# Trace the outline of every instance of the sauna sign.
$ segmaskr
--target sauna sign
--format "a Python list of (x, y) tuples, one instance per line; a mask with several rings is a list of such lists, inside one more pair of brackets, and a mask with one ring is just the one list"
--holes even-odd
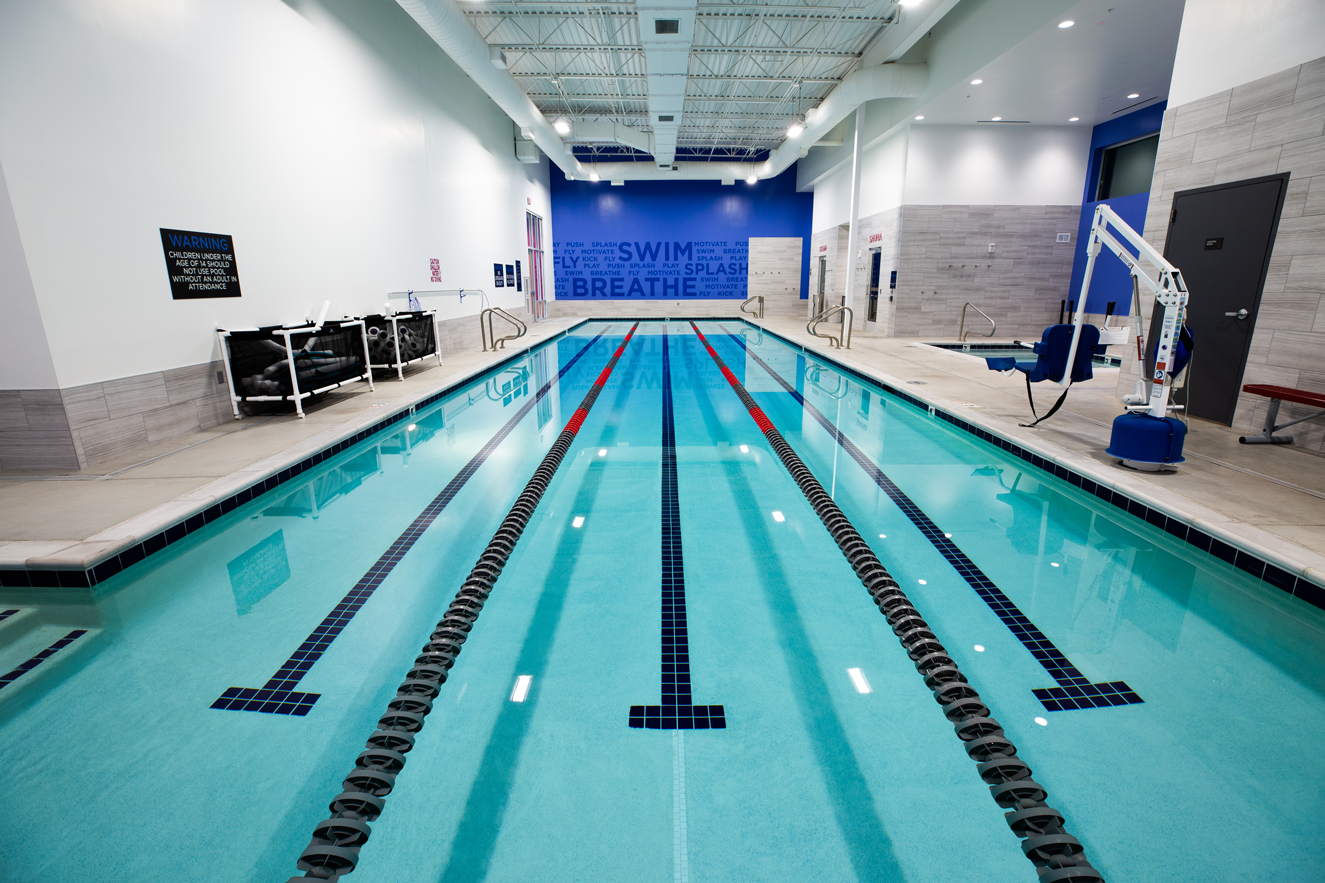
[(695, 298), (746, 298), (748, 259), (748, 240), (667, 240), (644, 241), (564, 241), (556, 243), (557, 296), (572, 298), (645, 298), (672, 299)]
[(173, 299), (186, 299), (232, 297), (241, 297), (233, 239), (228, 235), (159, 228)]

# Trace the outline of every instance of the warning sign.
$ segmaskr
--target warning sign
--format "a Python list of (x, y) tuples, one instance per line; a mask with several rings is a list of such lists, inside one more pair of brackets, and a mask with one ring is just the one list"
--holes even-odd
[(173, 299), (241, 297), (232, 236), (161, 228), (160, 232)]

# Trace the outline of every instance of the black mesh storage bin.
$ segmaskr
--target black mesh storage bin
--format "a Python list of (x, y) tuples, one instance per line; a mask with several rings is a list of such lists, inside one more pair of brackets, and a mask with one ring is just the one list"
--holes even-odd
[(403, 377), (403, 366), (438, 353), (438, 342), (436, 338), (435, 311), (424, 311), (402, 312), (389, 316), (379, 314), (364, 317), (370, 364), (373, 368), (396, 370), (399, 376)]
[(311, 326), (294, 327), (274, 326), (249, 330), (219, 331), (226, 353), (233, 401), (238, 401), (293, 400), (301, 417), (303, 412), (298, 402), (310, 395), (326, 391), (351, 381), (367, 379), (371, 382), (362, 320), (328, 321), (315, 331)]

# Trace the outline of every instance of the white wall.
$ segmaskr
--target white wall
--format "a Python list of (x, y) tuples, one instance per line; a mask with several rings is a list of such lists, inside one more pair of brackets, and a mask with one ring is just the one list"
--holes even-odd
[[(389, 289), (483, 287), (496, 304), (518, 306), (524, 294), (492, 290), (492, 263), (525, 262), (525, 207), (550, 220), (546, 165), (521, 165), (514, 160), (511, 122), (394, 3), (324, 0), (10, 0), (0, 5), (0, 156), (61, 388), (204, 362), (215, 357), (213, 329), (298, 321), (330, 298), (333, 315), (380, 310)], [(233, 235), (243, 298), (172, 301), (158, 234), (160, 226)], [(428, 258), (441, 258), (444, 283), (429, 283)], [(475, 313), (480, 306), (468, 298), (445, 315)], [(18, 385), (1, 361), (0, 388)], [(544, 269), (549, 292), (553, 286), (551, 260)]]
[(51, 389), (57, 387), (55, 370), (6, 184), (3, 166), (0, 164), (0, 389)]
[(972, 126), (912, 126), (906, 166), (905, 204), (911, 205), (1080, 205), (1086, 174), (1091, 132), (1088, 127), (1041, 127), (988, 124)]
[[(864, 151), (862, 156), (860, 217), (865, 217), (902, 205), (907, 158), (908, 131), (904, 129)], [(850, 221), (851, 167), (849, 162), (814, 185), (812, 230), (818, 231)], [(846, 138), (851, 138), (849, 129)]]
[(1251, 4), (1245, 0), (1186, 0), (1167, 105), (1172, 108), (1325, 56), (1325, 3), (1320, 0), (1260, 0)]

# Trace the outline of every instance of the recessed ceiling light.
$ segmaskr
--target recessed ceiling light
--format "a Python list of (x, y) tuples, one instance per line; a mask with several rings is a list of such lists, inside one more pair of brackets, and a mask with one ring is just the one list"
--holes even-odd
[(1080, 117), (1073, 117), (1069, 119), (1069, 122), (1075, 122), (1079, 121)]
[(1139, 93), (1132, 93), (1127, 96), (1128, 99), (1135, 99), (1139, 98)]
[(1071, 20), (1064, 20), (1058, 24), (1059, 29), (1064, 29), (1072, 27), (1076, 23)]
[(970, 81), (970, 85), (978, 85), (984, 82), (981, 78), (977, 78)]
[(746, 178), (746, 183), (749, 185), (753, 185), (758, 183), (758, 176), (752, 174)]
[(926, 118), (922, 115), (918, 115), (913, 118), (918, 121)]
[(1001, 121), (1003, 117), (999, 116), (995, 116), (990, 119), (993, 121)]
[(596, 183), (601, 180), (597, 172), (593, 172), (590, 176), (589, 180)]

